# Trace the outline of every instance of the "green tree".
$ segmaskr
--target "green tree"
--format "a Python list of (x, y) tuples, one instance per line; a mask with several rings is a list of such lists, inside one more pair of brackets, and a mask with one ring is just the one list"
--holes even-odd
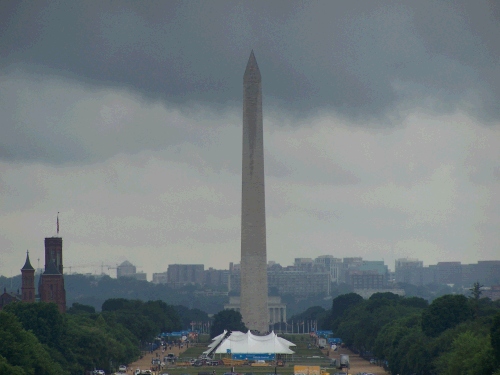
[(172, 306), (160, 300), (156, 300), (154, 301), (148, 301), (142, 306), (141, 310), (144, 316), (148, 316), (150, 320), (156, 324), (157, 334), (163, 332), (170, 332), (182, 329), (179, 315), (176, 309)]
[(57, 305), (53, 303), (47, 303), (42, 302), (38, 303), (18, 303), (6, 305), (4, 311), (13, 313), (19, 319), (24, 329), (32, 331), (41, 343), (58, 349), (62, 348), (61, 341), (65, 330), (63, 316), (59, 311)]
[(429, 349), (428, 344), (428, 338), (423, 333), (419, 327), (415, 326), (407, 332), (409, 333), (402, 338), (400, 343), (398, 346), (398, 351), (401, 357), (401, 366), (398, 373), (406, 373), (429, 374), (432, 368), (432, 354)]
[(373, 312), (383, 307), (392, 306), (397, 305), (401, 297), (393, 293), (388, 292), (384, 293), (375, 293), (370, 297), (366, 303), (366, 309), (371, 312)]
[(215, 337), (221, 334), (224, 330), (231, 331), (239, 331), (246, 332), (247, 328), (243, 322), (242, 317), (240, 312), (233, 310), (223, 310), (218, 313), (214, 315), (212, 325), (210, 329), (210, 334), (211, 338)]
[(422, 331), (428, 336), (433, 337), (437, 336), (446, 330), (454, 327), (460, 323), (472, 319), (473, 313), (466, 297), (462, 295), (445, 295), (434, 300), (422, 314)]
[(493, 319), (493, 320), (490, 331), (491, 343), (491, 345), (496, 362), (497, 367), (500, 367), (500, 311)]
[(404, 306), (419, 308), (424, 309), (428, 307), (429, 303), (425, 299), (418, 297), (416, 297), (412, 296), (414, 297), (409, 297), (401, 299), (400, 302), (401, 305)]
[(0, 311), (0, 369), (5, 369), (7, 374), (19, 367), (23, 370), (19, 373), (42, 375), (65, 375), (68, 373), (63, 370), (59, 364), (54, 362), (44, 346), (42, 345), (34, 334), (25, 330), (20, 322), (14, 314)]
[(355, 293), (348, 293), (337, 297), (332, 300), (332, 304), (331, 311), (328, 318), (325, 321), (326, 328), (335, 330), (340, 322), (335, 322), (342, 317), (345, 311), (354, 306), (362, 302), (363, 302), (363, 298), (359, 295)]
[(472, 287), (472, 288), (469, 289), (472, 295), (471, 298), (472, 298), (477, 301), (480, 299), (482, 293), (481, 288), (485, 286), (483, 284), (482, 286), (479, 282), (475, 282)]
[(11, 365), (7, 360), (6, 358), (0, 355), (0, 374), (5, 375), (26, 375), (26, 373), (22, 367), (18, 366)]
[(96, 313), (96, 311), (94, 307), (89, 305), (81, 304), (77, 302), (74, 302), (70, 308), (67, 311), (68, 314), (78, 314), (83, 313), (88, 314), (92, 314)]
[(445, 375), (490, 375), (494, 369), (494, 357), (489, 337), (484, 335), (479, 335), (471, 331), (467, 331), (458, 335), (453, 341), (451, 346), (451, 350), (444, 353), (435, 360), (437, 373)]
[(129, 300), (120, 298), (106, 300), (103, 304), (102, 309), (104, 316), (113, 315), (113, 319), (126, 327), (141, 341), (151, 341), (154, 337), (162, 332), (170, 332), (181, 329), (180, 318), (175, 308), (159, 300), (144, 302), (140, 300)]
[(206, 312), (196, 308), (190, 309), (188, 307), (180, 305), (176, 305), (175, 308), (179, 317), (181, 321), (181, 325), (183, 329), (190, 328), (191, 322), (205, 322), (209, 320), (208, 314)]
[(475, 282), (472, 287), (468, 290), (471, 292), (471, 298), (470, 296), (471, 304), (474, 313), (474, 317), (477, 318), (479, 315), (479, 303), (481, 296), (482, 293), (481, 288), (485, 286), (483, 284), (482, 286), (479, 282)]
[(326, 314), (328, 313), (326, 311), (323, 307), (319, 306), (312, 306), (307, 309), (301, 313), (293, 316), (288, 320), (293, 320), (314, 321), (324, 319)]

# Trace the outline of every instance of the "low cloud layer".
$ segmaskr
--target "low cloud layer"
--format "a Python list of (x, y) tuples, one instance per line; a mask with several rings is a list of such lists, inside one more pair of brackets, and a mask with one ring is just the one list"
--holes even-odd
[(199, 102), (221, 107), (232, 106), (240, 101), (242, 74), (250, 49), (254, 49), (263, 73), (267, 102), (299, 116), (326, 109), (352, 120), (358, 125), (396, 126), (401, 119), (391, 119), (394, 109), (407, 102), (414, 106), (430, 106), (438, 113), (450, 114), (459, 109), (489, 124), (499, 122), (500, 70), (500, 6), (495, 1), (466, 2), (405, 1), (303, 2), (296, 1), (126, 2), (65, 3), (51, 1), (34, 3), (2, 2), (0, 23), (2, 27), (0, 68), (3, 75), (30, 74), (70, 79), (95, 88), (116, 88), (130, 90), (154, 105), (158, 102), (186, 106)]

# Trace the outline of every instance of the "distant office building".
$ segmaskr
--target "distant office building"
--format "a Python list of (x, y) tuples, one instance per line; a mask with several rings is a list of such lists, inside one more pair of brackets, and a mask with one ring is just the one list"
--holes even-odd
[(365, 289), (376, 289), (385, 288), (389, 280), (389, 272), (388, 268), (383, 261), (367, 261), (360, 258), (348, 258), (347, 264), (344, 267), (344, 282), (356, 288)]
[(345, 257), (347, 258), (343, 258), (343, 261), (344, 269), (357, 268), (361, 266), (363, 262), (363, 261), (362, 257)]
[(416, 285), (420, 285), (418, 286), (437, 283), (437, 269), (436, 265), (429, 265), (428, 267), (424, 267), (420, 269), (416, 269), (414, 272), (418, 275), (420, 275), (420, 279), (419, 276), (415, 279), (410, 279), (412, 280), (411, 284)]
[(192, 284), (196, 284), (203, 285), (204, 279), (204, 264), (172, 264), (168, 266), (167, 273), (168, 283), (174, 286), (179, 286)]
[[(268, 271), (268, 285), (270, 289), (274, 287), (280, 295), (287, 294), (291, 294), (298, 297), (302, 297), (320, 294), (329, 295), (330, 293), (330, 274), (327, 272), (315, 272), (297, 271), (284, 269), (280, 271)], [(230, 290), (235, 291), (239, 291), (241, 281), (239, 272), (234, 272), (230, 276)]]
[(349, 283), (350, 280), (349, 275), (349, 271), (357, 269), (362, 265), (363, 261), (361, 257), (346, 257), (348, 258), (343, 258), (343, 262), (340, 276), (340, 280), (345, 283)]
[(358, 270), (356, 271), (351, 271), (349, 275), (350, 278), (349, 283), (355, 289), (384, 289), (386, 286), (386, 275), (382, 274), (379, 274), (375, 271), (366, 271)]
[(436, 266), (437, 268), (437, 282), (440, 284), (446, 284), (461, 285), (462, 281), (462, 267), (461, 262), (438, 262)]
[(341, 282), (341, 277), (342, 273), (343, 263), (341, 258), (336, 258), (331, 255), (322, 255), (314, 260), (315, 264), (320, 266), (326, 272), (330, 272), (330, 282), (337, 283)]
[(153, 273), (152, 276), (152, 282), (155, 284), (167, 284), (168, 282), (168, 276), (167, 272), (162, 272), (164, 273)]
[(137, 269), (135, 265), (126, 260), (119, 265), (117, 267), (117, 278), (127, 277), (137, 279), (135, 280), (147, 281), (147, 274), (143, 272), (137, 272)]
[(147, 281), (147, 274), (144, 272), (136, 272), (135, 274), (131, 274), (126, 277), (128, 277), (133, 278), (140, 281)]
[(422, 281), (422, 274), (420, 271), (423, 267), (423, 262), (417, 259), (405, 258), (400, 258), (395, 261), (395, 281), (398, 282), (412, 284), (417, 285), (421, 285)]
[(300, 271), (313, 272), (314, 262), (312, 258), (295, 258), (294, 263), (293, 265), (296, 271)]
[(477, 282), (484, 285), (491, 286), (496, 285), (500, 285), (500, 261), (479, 261), (475, 264), (462, 265), (462, 286), (470, 286)]
[(218, 270), (210, 267), (210, 268), (204, 271), (204, 276), (203, 285), (213, 287), (218, 287), (222, 286), (227, 288), (228, 284), (229, 276), (229, 270)]
[(117, 265), (117, 278), (129, 276), (136, 274), (136, 268), (133, 264), (126, 260), (127, 261), (122, 262), (118, 267)]
[(500, 285), (493, 285), (490, 287), (482, 289), (482, 293), (481, 297), (484, 297), (489, 298), (493, 301), (495, 301), (500, 300)]
[(330, 293), (330, 274), (326, 272), (318, 272), (312, 273), (304, 271), (284, 271), (280, 272), (273, 272), (268, 273), (268, 283), (270, 287), (275, 287), (280, 295), (286, 294), (290, 294), (303, 297), (320, 294), (329, 295)]
[[(290, 294), (299, 297), (303, 297), (320, 294), (326, 295), (330, 295), (330, 274), (327, 272), (314, 272), (282, 270), (283, 271), (267, 271), (267, 278), (270, 290), (275, 289), (279, 295)], [(239, 291), (240, 281), (239, 273), (234, 273), (230, 275), (230, 291)]]
[(470, 286), (475, 282), (488, 286), (500, 284), (500, 261), (480, 261), (476, 264), (461, 264), (461, 262), (441, 262), (424, 268), (422, 261), (415, 259), (398, 259), (396, 262), (396, 282), (402, 282), (420, 286), (426, 285), (434, 283), (441, 284), (446, 284), (461, 285), (465, 287)]

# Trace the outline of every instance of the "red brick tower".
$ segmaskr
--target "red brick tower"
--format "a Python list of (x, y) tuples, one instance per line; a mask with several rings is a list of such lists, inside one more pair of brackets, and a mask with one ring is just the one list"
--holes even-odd
[(40, 301), (45, 302), (52, 302), (56, 303), (61, 313), (66, 312), (66, 294), (64, 285), (62, 253), (62, 238), (58, 237), (53, 237), (49, 238), (45, 238), (45, 272), (40, 276), (39, 291)]
[(49, 265), (45, 269), (44, 273), (41, 275), (39, 289), (40, 301), (45, 302), (51, 302), (56, 303), (60, 312), (63, 313), (66, 311), (66, 295), (64, 285), (64, 280), (63, 276), (56, 267), (55, 263), (52, 260)]
[(62, 237), (51, 237), (49, 238), (45, 238), (45, 268), (47, 269), (48, 265), (53, 261), (60, 274), (63, 274), (63, 267), (62, 244)]
[(35, 270), (32, 266), (30, 262), (29, 256), (29, 252), (27, 250), (26, 262), (21, 270), (22, 276), (22, 302), (35, 302), (35, 282), (34, 277)]

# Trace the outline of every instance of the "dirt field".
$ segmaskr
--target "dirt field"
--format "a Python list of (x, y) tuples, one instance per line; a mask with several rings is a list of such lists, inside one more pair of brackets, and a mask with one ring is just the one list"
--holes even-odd
[(366, 360), (344, 348), (340, 348), (339, 350), (334, 352), (330, 351), (329, 357), (333, 359), (334, 357), (338, 362), (340, 359), (340, 354), (349, 354), (350, 366), (348, 373), (353, 375), (364, 372), (368, 373), (372, 373), (376, 375), (380, 375), (387, 374), (383, 368), (373, 364), (371, 364)]
[(137, 360), (137, 361), (127, 365), (128, 370), (126, 374), (131, 374), (138, 368), (142, 370), (151, 369), (151, 362), (153, 358), (157, 358), (157, 354), (160, 359), (169, 353), (174, 353), (177, 357), (182, 352), (186, 350), (186, 346), (179, 349), (178, 345), (171, 348), (173, 349), (168, 349), (163, 352), (161, 348), (158, 349), (150, 353), (145, 354), (142, 359)]

